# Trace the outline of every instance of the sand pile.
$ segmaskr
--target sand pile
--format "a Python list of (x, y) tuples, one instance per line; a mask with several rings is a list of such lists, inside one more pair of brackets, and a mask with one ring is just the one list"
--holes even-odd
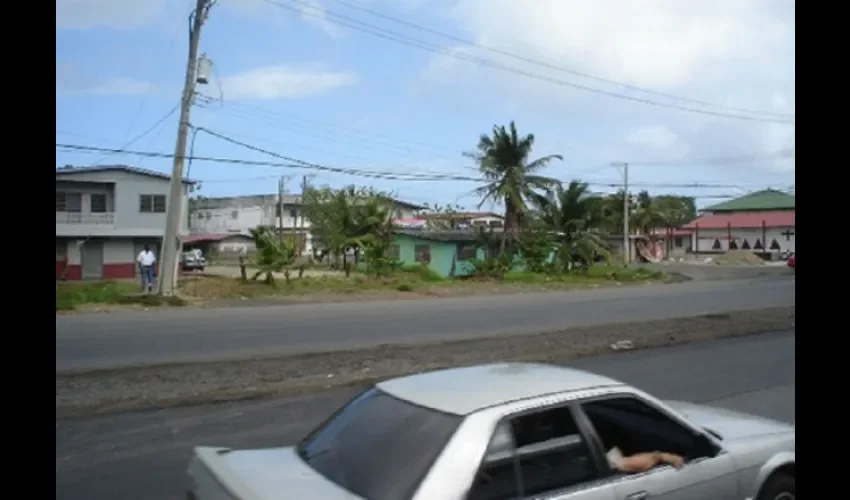
[(723, 254), (712, 257), (714, 262), (719, 265), (764, 265), (765, 261), (751, 251), (745, 250), (731, 250)]

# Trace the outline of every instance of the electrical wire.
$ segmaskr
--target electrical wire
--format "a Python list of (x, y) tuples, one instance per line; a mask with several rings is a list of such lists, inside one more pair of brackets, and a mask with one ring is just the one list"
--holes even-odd
[(121, 154), (125, 149), (130, 147), (136, 142), (144, 137), (155, 129), (176, 112), (179, 108), (179, 104), (176, 105), (149, 127), (126, 143), (118, 149), (111, 153), (104, 156), (95, 162), (92, 166), (97, 166), (103, 163), (103, 162), (117, 154)]
[(560, 72), (638, 92), (706, 107), (741, 113), (761, 115), (783, 118), (794, 118), (786, 113), (781, 113), (725, 106), (701, 100), (689, 98), (643, 88), (622, 82), (604, 78), (581, 72), (536, 59), (484, 45), (479, 43), (443, 32), (418, 24), (391, 16), (363, 6), (344, 0), (332, 0), (337, 3), (354, 10), (426, 33), (450, 40), (468, 46), (473, 47), (502, 56)]
[[(481, 183), (486, 182), (483, 178), (463, 175), (441, 174), (400, 174), (393, 172), (336, 167), (316, 164), (266, 151), (260, 148), (250, 147), (255, 151), (271, 155), (287, 161), (277, 162), (250, 160), (231, 158), (200, 156), (184, 157), (184, 160), (205, 161), (215, 163), (249, 166), (302, 169), (308, 169), (355, 176), (404, 181), (427, 182), (456, 181)], [(116, 153), (155, 158), (175, 158), (174, 153), (167, 153), (108, 148), (75, 144), (56, 143), (56, 148), (66, 152), (87, 152)], [(742, 189), (741, 185), (706, 183), (654, 183), (634, 182), (629, 185), (635, 187), (682, 189), (701, 189), (706, 188), (729, 189)], [(616, 182), (587, 182), (589, 186), (599, 187), (618, 188), (622, 187), (622, 183)], [(242, 142), (226, 138), (236, 143)]]
[(288, 0), (302, 6), (302, 8), (286, 5), (274, 0), (263, 0), (267, 3), (307, 16), (323, 20), (384, 39), (430, 52), (444, 55), (456, 59), (550, 83), (587, 92), (649, 105), (693, 113), (725, 118), (757, 122), (794, 124), (794, 118), (781, 118), (759, 117), (708, 110), (669, 103), (663, 103), (644, 98), (596, 88), (527, 71), (500, 64), (484, 58), (457, 53), (440, 46), (410, 37), (400, 33), (375, 26), (343, 15), (324, 10), (321, 15), (303, 9), (315, 9), (315, 7), (299, 0)]

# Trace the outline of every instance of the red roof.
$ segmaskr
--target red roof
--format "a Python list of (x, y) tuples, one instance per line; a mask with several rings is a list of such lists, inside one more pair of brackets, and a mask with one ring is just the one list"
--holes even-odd
[(768, 212), (745, 212), (705, 215), (682, 227), (690, 229), (724, 229), (728, 227), (741, 229), (766, 228), (795, 227), (795, 211), (772, 211)]
[(195, 234), (186, 236), (182, 238), (182, 243), (184, 244), (200, 242), (205, 242), (220, 241), (230, 236), (239, 235), (234, 233), (217, 233), (213, 234)]

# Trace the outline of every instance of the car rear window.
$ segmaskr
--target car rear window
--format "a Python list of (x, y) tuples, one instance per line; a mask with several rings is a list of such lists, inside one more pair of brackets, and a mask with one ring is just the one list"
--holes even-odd
[(298, 445), (299, 456), (312, 468), (329, 480), (357, 495), (370, 500), (406, 500), (411, 498), (437, 458), (460, 424), (462, 417), (422, 407), (394, 397), (373, 387), (355, 398), (309, 435)]

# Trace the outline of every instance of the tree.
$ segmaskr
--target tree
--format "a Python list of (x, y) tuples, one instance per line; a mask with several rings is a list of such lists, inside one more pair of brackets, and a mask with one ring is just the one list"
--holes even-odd
[[(555, 179), (539, 175), (539, 172), (553, 160), (563, 160), (562, 156), (555, 154), (528, 161), (536, 139), (532, 133), (520, 138), (513, 121), (507, 127), (494, 125), (491, 136), (481, 134), (476, 152), (464, 154), (477, 162), (486, 183), (475, 191), (483, 198), (479, 207), (487, 202), (504, 203), (505, 209), (505, 218), (504, 227), (506, 235), (512, 237), (522, 229), (523, 221), (533, 200), (544, 197), (557, 182)], [(504, 237), (502, 243), (502, 251), (506, 250)]]
[(370, 188), (357, 187), (352, 185), (336, 190), (328, 188), (307, 190), (304, 195), (304, 216), (311, 221), (311, 233), (315, 244), (321, 245), (324, 251), (331, 254), (337, 263), (341, 260), (347, 276), (352, 269), (347, 260), (348, 251), (354, 250), (356, 259), (362, 251), (366, 251), (368, 263), (377, 274), (385, 272), (387, 257), (392, 238), (393, 223), (396, 215), (393, 200), (386, 194)]
[(275, 285), (274, 273), (283, 271), (287, 285), (290, 283), (290, 270), (297, 256), (297, 246), (294, 239), (290, 238), (280, 241), (275, 233), (271, 228), (264, 226), (249, 230), (257, 251), (255, 255), (255, 263), (258, 268), (252, 279), (256, 280), (265, 273), (265, 283)]
[(577, 261), (584, 266), (589, 265), (599, 257), (609, 258), (610, 254), (605, 243), (598, 234), (591, 232), (591, 229), (597, 228), (605, 219), (599, 199), (590, 194), (588, 184), (574, 180), (565, 187), (559, 183), (548, 197), (537, 200), (537, 210), (543, 223), (553, 232), (557, 234), (558, 247), (556, 257), (563, 271), (570, 270)]

